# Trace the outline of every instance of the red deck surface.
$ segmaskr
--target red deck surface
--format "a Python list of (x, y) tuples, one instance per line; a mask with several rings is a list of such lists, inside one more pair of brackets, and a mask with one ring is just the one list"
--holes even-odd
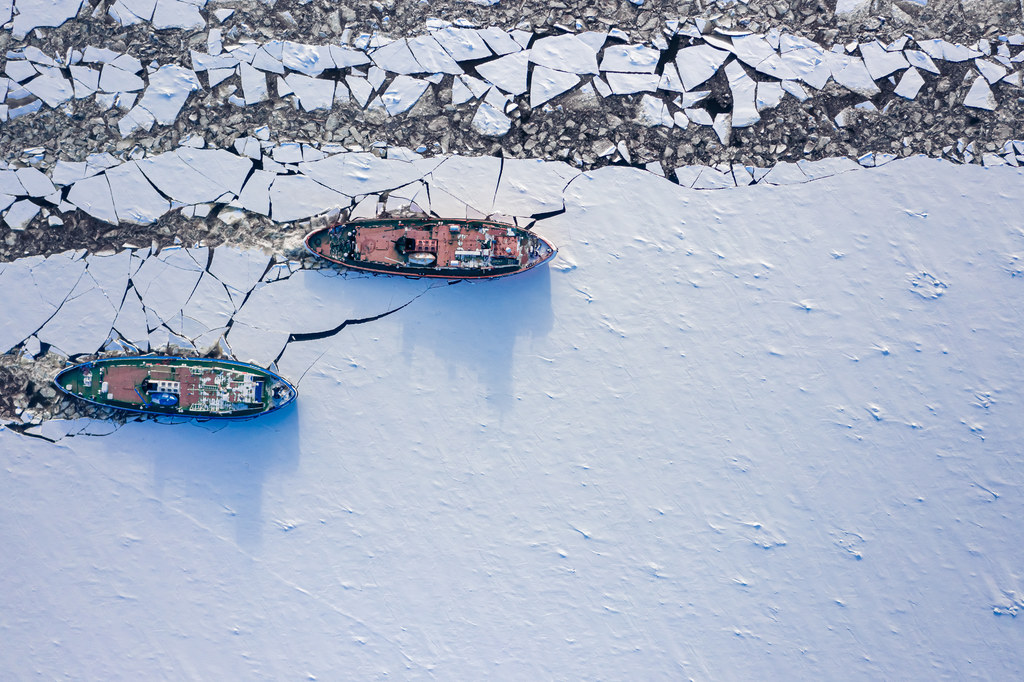
[[(433, 229), (407, 229), (403, 226), (387, 227), (365, 227), (358, 230), (355, 237), (357, 252), (362, 260), (393, 265), (406, 265), (406, 259), (396, 249), (395, 241), (404, 236), (416, 240), (418, 250), (422, 244), (424, 252), (435, 253), (437, 265), (444, 267), (456, 259), (456, 251), (480, 251), (489, 237), (493, 242), (492, 250), (494, 254), (514, 258), (523, 264), (525, 254), (520, 251), (518, 240), (515, 236), (508, 236), (505, 228), (465, 229), (458, 232), (451, 232), (446, 224), (439, 224)], [(330, 258), (331, 250), (329, 239), (324, 239), (316, 251)]]
[(195, 376), (185, 367), (172, 367), (155, 365), (151, 368), (125, 366), (107, 367), (103, 378), (108, 384), (108, 393), (112, 394), (114, 400), (130, 403), (140, 404), (144, 402), (135, 390), (147, 379), (180, 382), (181, 393), (179, 399), (180, 406), (185, 407), (195, 404), (199, 400), (201, 379), (212, 376), (212, 373), (205, 373), (201, 376)]

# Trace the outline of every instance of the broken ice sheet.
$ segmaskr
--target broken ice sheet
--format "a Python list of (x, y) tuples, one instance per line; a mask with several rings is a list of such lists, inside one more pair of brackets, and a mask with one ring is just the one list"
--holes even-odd
[(638, 107), (637, 120), (640, 124), (648, 127), (663, 126), (670, 128), (674, 126), (674, 121), (673, 117), (664, 101), (659, 98), (645, 93), (642, 97)]
[(179, 0), (158, 0), (152, 20), (153, 27), (157, 29), (167, 29), (176, 28), (198, 30), (205, 28), (206, 23), (197, 6), (193, 4)]
[(873, 79), (877, 80), (885, 77), (896, 71), (907, 68), (909, 64), (901, 52), (892, 52), (885, 50), (879, 42), (875, 41), (860, 44), (860, 51), (867, 69)]
[(576, 74), (558, 70), (539, 65), (535, 65), (532, 72), (532, 82), (530, 90), (530, 108), (536, 108), (558, 95), (572, 88), (580, 82), (580, 78)]
[(144, 351), (150, 349), (148, 340), (149, 330), (146, 314), (136, 289), (132, 288), (128, 292), (121, 304), (113, 324), (113, 328), (130, 343), (134, 344)]
[(653, 74), (660, 58), (661, 51), (642, 45), (612, 45), (605, 48), (600, 66), (601, 71), (611, 71), (631, 73), (644, 73)]
[[(773, 108), (779, 105), (783, 98), (785, 93), (783, 83), (762, 81), (757, 83), (757, 93), (756, 104), (758, 111)], [(793, 81), (788, 81), (797, 85)]]
[(406, 39), (402, 38), (376, 49), (369, 55), (374, 64), (383, 70), (398, 74), (410, 75), (424, 72), (423, 68), (416, 59), (409, 47)]
[(99, 86), (101, 90), (108, 93), (127, 92), (132, 92), (141, 90), (145, 87), (145, 83), (139, 76), (132, 72), (119, 68), (111, 63), (106, 63), (102, 68), (99, 79)]
[(335, 64), (336, 68), (341, 69), (362, 65), (370, 63), (370, 59), (364, 52), (332, 44), (328, 46), (332, 60)]
[[(582, 37), (574, 34), (564, 34), (555, 36), (549, 36), (538, 39), (533, 43), (529, 58), (532, 63), (546, 67), (550, 70), (558, 70), (575, 74), (597, 74), (599, 71), (596, 59), (596, 49), (591, 47)], [(536, 69), (533, 75), (536, 79)]]
[(733, 61), (726, 66), (726, 72), (733, 98), (732, 127), (746, 127), (752, 125), (761, 119), (756, 106), (756, 91), (757, 85), (745, 71), (739, 62)]
[(324, 70), (335, 67), (328, 46), (309, 45), (290, 41), (283, 41), (282, 46), (281, 60), (283, 66), (308, 76), (319, 76)]
[(808, 181), (808, 177), (795, 162), (778, 162), (765, 176), (761, 182), (766, 184), (781, 185), (803, 183)]
[(79, 279), (75, 287), (54, 315), (39, 331), (37, 335), (41, 342), (50, 344), (57, 350), (66, 355), (72, 355), (80, 353), (94, 353), (100, 350), (108, 337), (118, 309), (87, 271)]
[(319, 109), (329, 109), (333, 106), (335, 87), (335, 81), (315, 78), (301, 74), (288, 74), (284, 79), (288, 86), (298, 98), (301, 108), (306, 111), (313, 111)]
[(987, 60), (978, 58), (973, 61), (975, 65), (990, 85), (995, 83), (1007, 75), (1008, 69), (1000, 64)]
[(22, 40), (34, 29), (38, 27), (54, 27), (59, 26), (77, 14), (84, 0), (17, 0), (12, 33), (13, 37), (17, 40)]
[(245, 105), (255, 104), (268, 98), (268, 87), (265, 73), (245, 63), (241, 63), (238, 68), (240, 73)]
[(910, 67), (903, 74), (894, 90), (894, 94), (907, 99), (914, 99), (917, 95), (925, 81), (916, 68)]
[(286, 278), (258, 285), (235, 316), (227, 341), (236, 358), (266, 365), (276, 360), (291, 334), (312, 334), (333, 330), (349, 320), (361, 320), (387, 313), (411, 301), (429, 288), (432, 284), (401, 278), (343, 278), (334, 270), (301, 270)]
[(99, 71), (86, 66), (76, 65), (71, 65), (70, 70), (73, 79), (74, 95), (76, 99), (85, 98), (95, 93), (99, 88)]
[(270, 188), (277, 176), (274, 172), (257, 169), (250, 175), (237, 199), (231, 204), (267, 217), (270, 213)]
[(413, 78), (405, 75), (398, 75), (390, 84), (381, 96), (381, 100), (387, 113), (391, 116), (395, 116), (409, 110), (423, 94), (429, 85), (427, 81)]
[(74, 183), (68, 193), (67, 200), (88, 214), (98, 219), (115, 225), (118, 221), (108, 181), (105, 173), (85, 178)]
[(304, 175), (277, 176), (270, 188), (270, 200), (271, 218), (276, 221), (283, 222), (298, 220), (323, 213), (333, 208), (341, 208), (351, 205), (352, 198), (329, 188)]
[(812, 45), (798, 48), (782, 53), (781, 60), (793, 75), (815, 89), (822, 89), (831, 77), (831, 70), (824, 56), (824, 50), (818, 46)]
[(682, 48), (676, 55), (676, 65), (685, 90), (691, 90), (703, 83), (713, 76), (729, 56), (728, 52), (714, 48), (705, 44)]
[(181, 328), (176, 328), (175, 324), (169, 325), (173, 331), (190, 339), (196, 339), (211, 330), (226, 327), (235, 311), (236, 305), (224, 284), (208, 272), (203, 274), (182, 310)]
[(34, 95), (42, 100), (50, 107), (56, 107), (60, 104), (69, 100), (73, 97), (74, 91), (72, 83), (63, 77), (59, 69), (48, 67), (40, 67), (35, 67), (41, 70), (40, 74), (25, 84), (25, 88)]
[(529, 61), (529, 50), (520, 51), (477, 65), (476, 70), (479, 75), (508, 94), (515, 96), (526, 92)]
[(123, 26), (133, 25), (145, 21), (151, 21), (156, 5), (156, 0), (118, 0), (109, 8), (109, 15)]
[(193, 249), (173, 248), (165, 249), (158, 254), (144, 259), (142, 265), (132, 278), (134, 286), (146, 308), (156, 315), (159, 321), (166, 323), (179, 314), (188, 301), (204, 270), (208, 256), (208, 249), (204, 248)]
[[(502, 175), (502, 159), (490, 156), (476, 157), (453, 156), (444, 158), (430, 174), (426, 181), (430, 189), (432, 206), (440, 198), (435, 196), (435, 190), (443, 191), (461, 203), (472, 208), (482, 216), (491, 213), (499, 179)], [(456, 211), (455, 217), (463, 217), (464, 212), (453, 206)]]
[(5, 302), (0, 308), (0, 352), (6, 352), (29, 337), (54, 314), (77, 284), (85, 267), (84, 261), (75, 258), (71, 251), (46, 258), (41, 256), (31, 257), (4, 264), (0, 272), (0, 297)]
[(862, 170), (862, 166), (856, 161), (847, 157), (831, 157), (814, 161), (803, 159), (796, 161), (797, 165), (807, 178), (809, 180), (815, 180), (840, 174), (845, 172), (857, 170)]
[(374, 91), (373, 87), (366, 78), (351, 75), (347, 75), (345, 81), (351, 92), (352, 97), (356, 100), (360, 107), (365, 107)]
[(688, 119), (693, 123), (704, 126), (712, 126), (714, 122), (708, 110), (701, 108), (688, 108), (684, 110), (684, 112)]
[(504, 109), (508, 101), (506, 97), (498, 94), (495, 88), (491, 88), (486, 98), (480, 104), (471, 122), (473, 128), (482, 135), (497, 137), (505, 135), (511, 127), (511, 120), (504, 114)]
[(453, 80), (452, 89), (452, 104), (457, 106), (466, 102), (472, 99), (476, 96), (469, 86), (466, 80), (467, 76), (458, 76)]
[(477, 30), (478, 35), (484, 40), (489, 48), (497, 55), (504, 55), (517, 52), (523, 49), (512, 37), (508, 32), (496, 27), (489, 27)]
[(660, 78), (657, 74), (608, 72), (604, 75), (613, 94), (622, 95), (644, 92), (655, 92), (659, 86)]
[(936, 74), (940, 74), (940, 71), (926, 52), (915, 50), (906, 50), (904, 54), (910, 65), (922, 70)]
[(133, 160), (119, 166), (109, 169), (105, 172), (119, 221), (144, 225), (153, 223), (170, 209), (170, 203), (156, 191), (139, 168), (138, 163)]
[(997, 105), (995, 97), (984, 76), (978, 76), (974, 81), (963, 102), (964, 106), (988, 110), (994, 110)]
[(433, 73), (460, 74), (464, 72), (458, 64), (442, 47), (432, 35), (425, 35), (407, 39), (407, 45), (420, 67), (419, 72)]
[(161, 66), (155, 73), (149, 74), (149, 83), (137, 105), (150, 112), (158, 123), (162, 125), (173, 124), (189, 96), (192, 92), (200, 89), (200, 84), (194, 72), (174, 64)]
[(331, 156), (321, 160), (301, 163), (298, 167), (303, 174), (336, 191), (351, 197), (375, 194), (406, 185), (421, 178), (443, 162), (444, 158), (420, 159), (410, 162), (392, 159), (382, 159), (372, 154), (364, 153), (344, 153)]
[(177, 152), (169, 152), (138, 161), (139, 168), (148, 179), (162, 192), (174, 200), (186, 204), (195, 204), (214, 201), (224, 194), (224, 186), (214, 182), (184, 161)]
[(20, 200), (13, 203), (4, 215), (4, 223), (12, 230), (16, 231), (25, 229), (40, 211), (40, 206), (29, 200)]
[(827, 52), (824, 57), (832, 72), (833, 77), (836, 82), (850, 90), (869, 99), (880, 92), (878, 88), (864, 64), (862, 59), (839, 54), (832, 52)]
[(252, 161), (248, 158), (239, 156), (223, 149), (200, 149), (188, 147), (180, 147), (176, 150), (168, 153), (177, 155), (187, 164), (202, 174), (210, 181), (221, 188), (225, 192), (237, 195), (253, 167)]
[(497, 189), (494, 193), (493, 211), (511, 215), (528, 216), (560, 210), (563, 206), (563, 195), (567, 184), (581, 173), (563, 162), (549, 162), (538, 159), (518, 159), (510, 158), (503, 160)]
[(248, 292), (259, 282), (270, 263), (270, 256), (262, 252), (228, 245), (223, 245), (215, 249), (208, 269), (210, 273), (227, 286), (237, 306)]
[[(37, 169), (29, 167), (19, 169), (14, 172), (20, 184), (24, 189), (24, 193), (31, 197), (45, 197), (54, 193), (55, 189), (54, 185), (46, 175)], [(5, 187), (3, 191), (7, 191)]]
[(430, 33), (451, 56), (454, 60), (459, 62), (464, 61), (477, 60), (489, 58), (492, 54), (483, 38), (476, 29), (470, 28), (447, 27)]

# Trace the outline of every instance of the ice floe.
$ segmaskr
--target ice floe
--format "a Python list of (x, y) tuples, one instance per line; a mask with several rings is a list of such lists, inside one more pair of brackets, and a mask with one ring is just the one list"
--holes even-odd
[(752, 125), (761, 119), (756, 105), (757, 85), (737, 61), (731, 61), (726, 67), (726, 73), (732, 94), (733, 104), (731, 123), (732, 127), (746, 127)]
[[(997, 88), (1024, 82), (1024, 75), (1009, 70), (1024, 54), (1008, 41), (1000, 41), (998, 50), (956, 45), (940, 39), (916, 41), (921, 50), (909, 49), (909, 35), (887, 46), (875, 41), (826, 49), (807, 39), (777, 31), (764, 34), (690, 31), (692, 45), (681, 48), (658, 76), (653, 72), (669, 47), (665, 45), (613, 44), (603, 49), (608, 34), (602, 32), (568, 33), (535, 37), (519, 29), (508, 32), (431, 22), (427, 34), (392, 41), (371, 33), (343, 46), (275, 40), (259, 43), (249, 40), (223, 48), (223, 35), (212, 28), (205, 41), (206, 52), (190, 51), (193, 71), (174, 64), (144, 68), (135, 56), (92, 46), (68, 55), (71, 79), (54, 58), (31, 46), (9, 54), (0, 88), (13, 88), (9, 97), (19, 105), (0, 103), (0, 117), (12, 119), (31, 114), (45, 106), (61, 106), (95, 94), (102, 107), (120, 107), (125, 113), (117, 124), (123, 137), (169, 123), (199, 84), (195, 74), (204, 72), (211, 88), (238, 74), (242, 91), (233, 85), (218, 94), (234, 104), (247, 107), (270, 98), (267, 74), (276, 75), (278, 96), (294, 95), (299, 109), (323, 111), (352, 100), (362, 107), (381, 108), (395, 116), (411, 110), (408, 85), (439, 84), (445, 73), (464, 77), (459, 61), (471, 60), (479, 76), (514, 98), (529, 92), (531, 106), (542, 107), (580, 82), (579, 76), (593, 75), (592, 86), (601, 97), (660, 91), (687, 93), (711, 78), (731, 58), (756, 71), (761, 82), (776, 83), (803, 102), (811, 96), (797, 81), (818, 90), (832, 78), (841, 87), (871, 99), (883, 92), (875, 82), (912, 66), (925, 73), (940, 74), (934, 60), (963, 61), (971, 59), (990, 85)], [(174, 7), (177, 0), (160, 0), (155, 3), (118, 3), (119, 12), (144, 20), (151, 9)], [(467, 76), (453, 89), (453, 103), (460, 104), (483, 97), (483, 88), (469, 87), (472, 97), (466, 96)], [(748, 112), (733, 112), (733, 126), (751, 117)], [(374, 96), (396, 81), (400, 86)], [(415, 75), (415, 80), (394, 78)], [(629, 40), (621, 31), (615, 37)]]
[(76, 15), (83, 4), (83, 0), (16, 0), (13, 4), (14, 14), (12, 33), (15, 39), (19, 40), (23, 39), (34, 29), (38, 27), (50, 27), (59, 26)]
[(909, 99), (914, 99), (925, 82), (919, 71), (914, 67), (909, 67), (901, 77), (894, 91), (896, 95)]
[(978, 76), (974, 81), (965, 98), (963, 104), (968, 107), (990, 110), (994, 110), (997, 106), (997, 102), (989, 84), (983, 76)]
[(476, 69), (479, 75), (505, 92), (513, 96), (522, 94), (527, 91), (529, 59), (529, 51), (525, 50), (508, 54), (491, 61), (478, 65)]
[(483, 135), (498, 137), (506, 134), (511, 126), (511, 120), (505, 115), (504, 110), (509, 100), (504, 96), (499, 94), (495, 89), (491, 88), (477, 110), (471, 122), (472, 127), (479, 133)]
[(601, 71), (610, 71), (632, 73), (642, 73), (653, 74), (660, 58), (660, 51), (643, 45), (613, 45), (606, 47), (599, 67)]
[(389, 115), (396, 116), (407, 111), (413, 107), (429, 86), (427, 81), (410, 77), (405, 75), (398, 75), (381, 95), (381, 102)]
[(706, 45), (696, 45), (680, 49), (676, 57), (676, 65), (685, 90), (692, 90), (706, 81), (713, 76), (729, 56), (729, 52)]
[(580, 81), (579, 76), (574, 73), (558, 70), (538, 64), (532, 70), (532, 82), (530, 90), (530, 108), (536, 108), (560, 94), (576, 86)]
[(566, 34), (555, 36), (549, 36), (538, 39), (533, 43), (529, 56), (530, 62), (545, 67), (549, 70), (557, 70), (574, 74), (597, 74), (599, 70), (596, 58), (597, 49), (583, 36), (572, 34)]
[(865, 65), (871, 77), (875, 80), (883, 78), (899, 70), (906, 69), (910, 65), (901, 52), (888, 51), (877, 40), (869, 43), (862, 43), (859, 47)]

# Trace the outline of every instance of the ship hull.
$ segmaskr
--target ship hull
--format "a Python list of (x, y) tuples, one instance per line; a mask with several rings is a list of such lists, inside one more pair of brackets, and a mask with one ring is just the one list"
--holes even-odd
[(54, 382), (58, 389), (68, 395), (90, 404), (113, 409), (128, 414), (182, 417), (201, 420), (240, 420), (249, 419), (276, 411), (293, 402), (297, 394), (295, 387), (276, 373), (251, 364), (228, 360), (167, 356), (108, 357), (67, 367), (56, 375)]
[(558, 251), (544, 239), (526, 230), (508, 224), (482, 220), (407, 218), (354, 221), (316, 230), (305, 237), (305, 247), (314, 255), (341, 266), (361, 271), (418, 278), (422, 277), (448, 279), (493, 279), (523, 272), (548, 262)]

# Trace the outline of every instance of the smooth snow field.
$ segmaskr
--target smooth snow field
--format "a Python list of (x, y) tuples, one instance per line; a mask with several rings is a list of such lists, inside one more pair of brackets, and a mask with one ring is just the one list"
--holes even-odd
[[(105, 436), (66, 436), (55, 443), (1, 430), (0, 670), (6, 679), (362, 679), (846, 680), (1021, 679), (1024, 675), (1023, 443), (1024, 244), (1020, 169), (971, 167), (915, 158), (791, 185), (693, 191), (636, 168), (606, 167), (552, 189), (548, 173), (522, 179), (522, 196), (555, 191), (566, 210), (533, 227), (561, 249), (549, 266), (503, 280), (454, 284), (304, 271), (251, 295), (244, 329), (227, 337), (238, 360), (272, 361), (299, 389), (298, 403), (283, 412), (240, 424), (131, 423)], [(385, 312), (412, 301), (399, 311), (321, 339), (283, 343), (292, 328), (305, 333)], [(493, 200), (495, 188), (469, 174), (466, 192)]]

